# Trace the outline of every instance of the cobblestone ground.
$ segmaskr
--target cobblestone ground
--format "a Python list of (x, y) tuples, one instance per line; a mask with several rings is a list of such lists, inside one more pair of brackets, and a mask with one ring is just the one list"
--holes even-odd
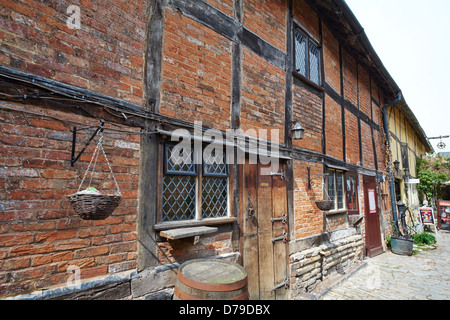
[(437, 237), (437, 249), (419, 252), (411, 257), (396, 255), (389, 251), (374, 258), (365, 260), (367, 265), (356, 272), (343, 282), (335, 286), (322, 297), (323, 300), (450, 300), (450, 231), (439, 230)]

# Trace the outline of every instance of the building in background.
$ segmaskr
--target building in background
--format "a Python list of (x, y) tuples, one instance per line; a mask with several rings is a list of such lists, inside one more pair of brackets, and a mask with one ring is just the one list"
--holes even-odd
[(434, 150), (427, 138), (427, 137), (419, 122), (407, 104), (403, 97), (398, 103), (388, 108), (387, 112), (389, 121), (390, 141), (390, 147), (392, 158), (395, 189), (395, 198), (396, 202), (401, 201), (407, 205), (418, 218), (418, 208), (422, 205), (419, 200), (417, 185), (420, 181), (417, 175), (417, 158), (424, 158), (429, 154), (434, 153)]

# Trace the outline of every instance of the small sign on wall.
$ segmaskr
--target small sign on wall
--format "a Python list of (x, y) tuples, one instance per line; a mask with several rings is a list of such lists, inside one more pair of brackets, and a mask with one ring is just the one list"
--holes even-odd
[(375, 213), (377, 212), (376, 208), (375, 195), (375, 189), (368, 189), (369, 201), (369, 209), (370, 213)]

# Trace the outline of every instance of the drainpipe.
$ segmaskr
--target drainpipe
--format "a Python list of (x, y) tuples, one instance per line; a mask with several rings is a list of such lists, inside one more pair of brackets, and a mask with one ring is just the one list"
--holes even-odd
[[(395, 195), (395, 191), (394, 176), (392, 170), (392, 162), (390, 158), (388, 164), (389, 183), (391, 196), (392, 214), (394, 222), (394, 226), (397, 232), (399, 232), (398, 221), (398, 216)], [(387, 146), (389, 150), (391, 149), (390, 140), (390, 135), (388, 125), (387, 109), (392, 106), (400, 102), (402, 98), (402, 93), (399, 91), (398, 96), (395, 100), (388, 104), (384, 106), (382, 110), (383, 112), (383, 117), (385, 133), (387, 142)]]

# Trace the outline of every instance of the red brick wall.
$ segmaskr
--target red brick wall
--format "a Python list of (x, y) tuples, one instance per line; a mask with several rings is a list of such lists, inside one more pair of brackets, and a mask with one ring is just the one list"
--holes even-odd
[(384, 131), (378, 131), (374, 130), (374, 136), (376, 148), (378, 166), (378, 170), (386, 172), (387, 170), (387, 161), (388, 157), (386, 153), (387, 146), (386, 145), (386, 137), (384, 133)]
[[(122, 192), (123, 200), (112, 216), (105, 220), (93, 221), (83, 220), (76, 215), (65, 196), (76, 192), (89, 162), (97, 140), (94, 140), (73, 168), (70, 165), (71, 142), (72, 138), (71, 129), (73, 124), (30, 114), (26, 112), (42, 113), (70, 121), (82, 123), (77, 127), (98, 126), (99, 122), (75, 115), (31, 106), (2, 102), (2, 105), (24, 110), (24, 113), (0, 110), (0, 296), (16, 295), (66, 283), (70, 275), (66, 272), (69, 266), (77, 266), (81, 268), (81, 280), (136, 268), (136, 220), (139, 150), (139, 136), (105, 131), (104, 148)], [(91, 184), (106, 193), (115, 191), (115, 185), (109, 176), (109, 169), (103, 157), (99, 157), (96, 169), (96, 176)], [(78, 132), (77, 151), (88, 137), (88, 132)], [(124, 127), (114, 127), (124, 130), (129, 130)]]
[(304, 139), (300, 140), (293, 140), (293, 146), (322, 153), (322, 100), (318, 95), (311, 92), (310, 91), (299, 86), (294, 85), (293, 96), (294, 101), (293, 106), (293, 117), (294, 121), (299, 121), (305, 129)]
[(205, 258), (229, 253), (233, 252), (231, 246), (231, 232), (223, 232), (210, 236), (200, 236), (199, 243), (194, 245), (194, 237), (178, 240), (171, 240), (163, 242), (158, 242), (158, 259), (160, 264), (175, 263), (175, 262), (182, 263), (182, 262), (194, 259)]
[(326, 220), (327, 231), (331, 231), (341, 229), (347, 228), (348, 227), (347, 218), (347, 214), (345, 213), (341, 213), (339, 214), (328, 214)]
[[(132, 102), (143, 106), (143, 75), (145, 44), (146, 16), (148, 1), (138, 0), (124, 1), (120, 0), (108, 1), (90, 0), (72, 1), (3, 0), (0, 10), (0, 64), (6, 66), (52, 79)], [(81, 29), (69, 29), (66, 24), (68, 18), (67, 9), (72, 4), (80, 6), (81, 15)]]
[(316, 13), (308, 6), (304, 0), (293, 0), (293, 11), (294, 17), (298, 19), (307, 30), (319, 40), (319, 19)]
[(344, 87), (344, 95), (345, 99), (351, 102), (354, 106), (358, 106), (358, 81), (357, 68), (357, 64), (355, 60), (346, 50), (342, 50), (343, 58), (343, 65)]
[[(315, 202), (323, 199), (322, 177), (321, 176), (323, 172), (323, 166), (319, 164), (306, 163), (294, 159), (294, 226), (296, 239), (299, 239), (319, 234), (323, 232), (323, 212), (316, 207)], [(310, 174), (314, 177), (311, 190), (308, 190), (307, 171), (307, 167), (311, 168)]]
[(326, 96), (325, 117), (326, 150), (326, 154), (327, 154), (339, 159), (343, 159), (343, 144), (342, 121), (342, 109), (341, 105), (337, 103), (332, 99), (328, 96)]
[(341, 90), (340, 75), (340, 70), (339, 47), (339, 43), (336, 39), (331, 33), (326, 26), (323, 26), (323, 50), (324, 60), (325, 80), (336, 92), (340, 94)]
[(287, 13), (286, 0), (243, 0), (243, 22), (244, 26), (257, 35), (277, 48), (285, 52), (286, 50), (286, 23)]
[(359, 95), (359, 106), (360, 110), (366, 114), (370, 119), (371, 117), (371, 102), (370, 83), (369, 85), (370, 80), (368, 72), (360, 65), (358, 65), (358, 73)]
[(346, 157), (348, 162), (356, 165), (360, 165), (359, 139), (358, 124), (358, 120), (356, 116), (349, 111), (345, 109), (345, 115), (346, 137)]
[(243, 49), (242, 93), (241, 120), (241, 128), (245, 131), (252, 129), (256, 130), (256, 134), (258, 134), (258, 129), (267, 129), (269, 133), (267, 139), (272, 140), (271, 129), (275, 129), (279, 130), (280, 143), (284, 143), (285, 95), (285, 75), (284, 71), (276, 67), (245, 48)]
[(368, 168), (375, 169), (375, 164), (374, 153), (372, 135), (371, 129), (369, 125), (362, 121), (361, 122), (361, 133), (362, 147), (363, 163), (364, 167)]
[(234, 13), (234, 7), (233, 0), (206, 0), (206, 2), (226, 14), (232, 17)]
[(170, 116), (192, 122), (197, 121), (203, 121), (204, 126), (223, 130), (230, 128), (231, 106), (231, 42), (207, 27), (170, 9), (166, 9), (166, 26), (164, 36), (162, 76), (162, 88), (161, 113)]

